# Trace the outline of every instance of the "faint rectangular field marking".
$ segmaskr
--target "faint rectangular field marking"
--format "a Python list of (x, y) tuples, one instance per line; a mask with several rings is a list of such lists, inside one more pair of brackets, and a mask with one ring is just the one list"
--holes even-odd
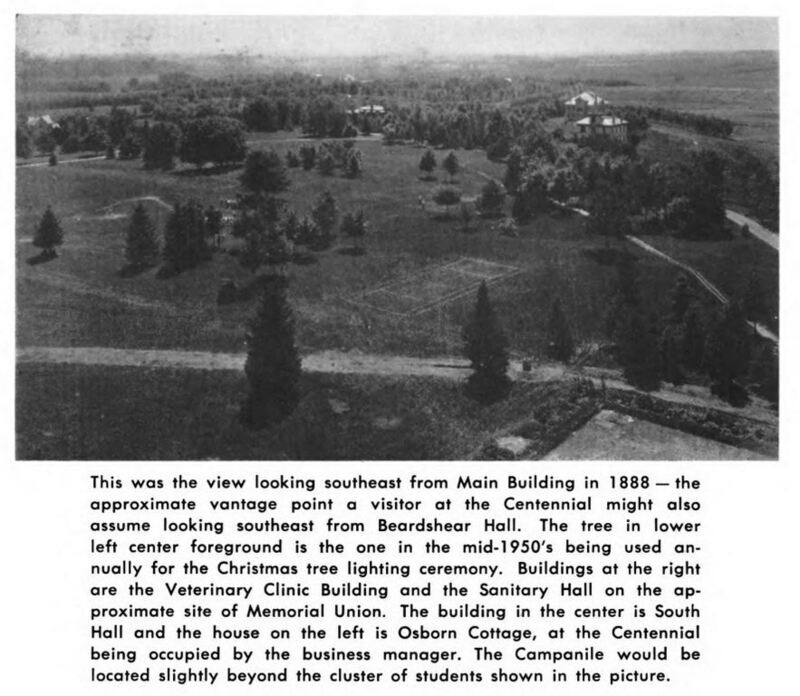
[[(437, 266), (426, 267), (404, 278), (386, 282), (376, 286), (357, 297), (347, 298), (348, 303), (373, 309), (394, 316), (405, 317), (418, 315), (469, 295), (475, 292), (481, 281), (492, 284), (518, 274), (522, 271), (517, 267), (469, 257), (462, 257), (454, 261)], [(413, 292), (414, 287), (419, 288), (419, 292)]]

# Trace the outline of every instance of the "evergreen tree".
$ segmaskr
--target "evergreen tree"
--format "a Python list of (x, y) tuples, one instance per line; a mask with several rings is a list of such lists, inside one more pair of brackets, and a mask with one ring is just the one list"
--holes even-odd
[(505, 193), (498, 183), (493, 178), (484, 184), (477, 205), (483, 215), (492, 216), (498, 216), (502, 213), (503, 205), (505, 198)]
[(674, 325), (669, 325), (664, 328), (661, 334), (659, 346), (661, 361), (661, 373), (665, 380), (673, 384), (678, 385), (684, 383), (684, 376), (681, 367), (681, 337), (680, 330)]
[(286, 239), (293, 244), (300, 244), (300, 222), (296, 214), (293, 210), (290, 210), (281, 221), (280, 226), (281, 232)]
[(450, 211), (450, 206), (457, 204), (461, 198), (461, 192), (458, 188), (451, 186), (438, 186), (434, 192), (433, 197), (434, 202), (438, 205), (444, 205), (446, 208), (448, 216)]
[(746, 401), (746, 393), (739, 382), (747, 372), (750, 355), (750, 333), (742, 307), (737, 303), (730, 303), (711, 325), (709, 335), (706, 342), (705, 363), (712, 381), (711, 392), (734, 405), (739, 405)]
[(162, 253), (167, 268), (173, 272), (179, 272), (196, 266), (200, 263), (211, 258), (212, 253), (208, 243), (208, 238), (206, 226), (206, 219), (202, 209), (195, 201), (190, 201), (184, 205), (176, 204), (174, 209), (168, 220), (164, 230), (164, 245)]
[[(312, 209), (311, 216), (313, 220), (319, 229), (323, 238), (332, 242), (334, 229), (336, 224), (338, 212), (336, 202), (330, 191), (326, 190), (318, 196)], [(327, 248), (328, 245), (322, 248)]]
[(33, 239), (33, 244), (37, 247), (42, 249), (43, 256), (50, 257), (56, 257), (56, 253), (55, 248), (63, 243), (63, 231), (58, 220), (49, 205), (46, 209), (36, 230)]
[(547, 352), (550, 358), (563, 362), (569, 362), (574, 352), (574, 344), (571, 332), (565, 315), (561, 306), (560, 299), (556, 298), (552, 305), (548, 323), (548, 348)]
[(248, 353), (244, 370), (249, 384), (249, 393), (242, 407), (242, 420), (247, 426), (257, 429), (280, 422), (293, 412), (299, 401), (299, 383), (301, 375), (301, 360), (295, 345), (293, 317), (286, 296), (286, 279), (281, 276), (272, 276), (265, 284), (257, 315), (251, 323), (247, 335)]
[(460, 169), (460, 164), (457, 157), (452, 150), (444, 159), (442, 162), (442, 168), (448, 173), (451, 182)]
[(255, 151), (248, 154), (245, 163), (244, 170), (240, 179), (243, 186), (254, 193), (273, 193), (285, 190), (289, 184), (283, 162), (278, 154), (273, 150), (266, 151)]
[(348, 178), (356, 178), (362, 174), (362, 156), (360, 151), (355, 148), (349, 148), (345, 157), (345, 173)]
[(312, 145), (302, 145), (299, 150), (300, 157), (303, 169), (307, 171), (314, 168), (316, 161), (316, 148)]
[(159, 254), (159, 248), (156, 229), (141, 201), (134, 209), (127, 230), (125, 250), (125, 256), (130, 268), (140, 269), (153, 266), (158, 262)]
[(128, 133), (123, 139), (119, 147), (119, 159), (135, 159), (141, 154), (142, 148), (139, 140), (135, 135)]
[(478, 291), (475, 309), (463, 332), (466, 356), (470, 361), (473, 372), (468, 379), (466, 389), (469, 396), (483, 403), (490, 403), (505, 397), (510, 387), (510, 381), (507, 373), (509, 362), (507, 350), (507, 340), (491, 305), (486, 284), (482, 282)]
[(425, 178), (429, 180), (432, 176), (432, 173), (436, 167), (436, 159), (434, 153), (431, 149), (426, 149), (421, 158), (419, 164), (419, 169), (425, 173)]
[(221, 211), (212, 205), (207, 208), (205, 212), (206, 226), (206, 231), (209, 238), (213, 240), (214, 246), (218, 249), (221, 245), (222, 237), (222, 220), (223, 216)]
[(363, 209), (360, 209), (355, 215), (349, 212), (344, 214), (341, 222), (340, 229), (343, 235), (352, 239), (356, 250), (363, 251), (360, 242), (366, 232), (366, 224), (364, 220)]
[(317, 168), (322, 175), (329, 176), (334, 173), (336, 162), (334, 155), (326, 148), (321, 152), (317, 158)]
[(684, 316), (681, 328), (681, 356), (683, 364), (689, 369), (698, 370), (703, 367), (705, 348), (705, 331), (702, 318), (696, 306), (692, 304), (687, 310)]
[(266, 262), (266, 232), (262, 230), (250, 228), (244, 238), (244, 243), (240, 250), (239, 259), (240, 265), (248, 270), (254, 275), (257, 269)]
[(682, 323), (693, 299), (693, 295), (689, 284), (689, 280), (685, 274), (681, 274), (678, 278), (670, 293), (670, 299), (671, 321), (678, 324)]
[(537, 213), (547, 211), (551, 206), (547, 193), (547, 179), (544, 173), (538, 169), (526, 172), (517, 188), (517, 192), (512, 209), (512, 214), (518, 223), (526, 223)]
[(509, 154), (506, 163), (506, 169), (503, 181), (505, 187), (510, 195), (516, 195), (517, 189), (521, 181), (523, 172), (523, 156), (522, 152), (518, 147), (514, 147)]

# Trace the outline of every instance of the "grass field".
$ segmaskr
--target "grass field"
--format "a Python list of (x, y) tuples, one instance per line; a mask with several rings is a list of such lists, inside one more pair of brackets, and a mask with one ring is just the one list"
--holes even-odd
[(17, 457), (23, 459), (328, 459), (367, 460), (460, 459), (473, 454), (499, 429), (534, 412), (547, 398), (555, 398), (569, 387), (557, 382), (515, 385), (508, 399), (486, 408), (465, 397), (460, 383), (428, 378), (387, 378), (371, 376), (304, 375), (302, 385), (302, 400), (296, 411), (278, 427), (258, 432), (247, 430), (238, 423), (238, 406), (247, 391), (243, 373), (48, 365), (20, 365), (17, 369)]
[[(418, 196), (429, 196), (436, 183), (421, 181), (417, 164), (422, 150), (411, 146), (386, 146), (376, 140), (358, 143), (364, 155), (364, 176), (356, 181), (292, 168), (286, 200), (300, 215), (308, 212), (314, 198), (326, 187), (332, 191), (342, 212), (363, 207), (370, 229), (365, 242), (367, 255), (355, 257), (333, 249), (317, 255), (316, 264), (290, 266), (290, 297), (296, 315), (298, 340), (303, 350), (327, 348), (424, 355), (461, 352), (461, 329), (475, 299), (469, 295), (403, 318), (351, 302), (383, 284), (401, 283), (416, 273), (463, 258), (480, 259), (519, 270), (492, 284), (491, 297), (516, 353), (537, 355), (545, 343), (546, 318), (553, 299), (559, 295), (579, 340), (590, 340), (601, 335), (605, 310), (617, 284), (615, 268), (597, 263), (591, 253), (604, 243), (586, 235), (579, 217), (545, 214), (522, 228), (519, 238), (504, 237), (492, 230), (493, 221), (475, 218), (466, 233), (458, 220), (440, 220), (419, 207)], [(233, 197), (238, 190), (237, 171), (213, 175), (195, 174), (191, 169), (168, 173), (144, 171), (138, 162), (96, 161), (61, 166), (19, 169), (17, 194), (18, 278), (18, 342), (22, 345), (82, 345), (243, 350), (245, 324), (253, 312), (253, 302), (218, 307), (215, 293), (226, 278), (246, 285), (251, 277), (229, 253), (219, 253), (209, 264), (164, 281), (153, 270), (134, 277), (121, 277), (126, 205), (107, 207), (128, 198), (156, 196), (169, 205), (193, 196), (205, 204)], [(32, 266), (24, 262), (36, 252), (29, 240), (46, 205), (51, 203), (65, 230), (65, 242), (56, 261)], [(674, 269), (632, 249), (649, 284), (644, 288), (647, 304), (657, 310), (677, 275)], [(466, 197), (477, 195), (485, 180), (476, 170), (497, 177), (503, 170), (477, 151), (458, 151), (463, 167), (458, 183)], [(298, 147), (283, 134), (262, 138), (263, 147), (274, 146), (279, 152)], [(168, 212), (161, 203), (145, 201), (151, 213), (162, 225)]]
[[(752, 274), (757, 278), (764, 309), (757, 318), (777, 334), (779, 326), (779, 254), (761, 242), (736, 233), (732, 239), (717, 241), (697, 241), (674, 238), (668, 235), (642, 236), (643, 240), (661, 251), (690, 265), (702, 273), (725, 294), (732, 299), (743, 299), (746, 295)], [(702, 292), (699, 285), (695, 285), (698, 295)]]

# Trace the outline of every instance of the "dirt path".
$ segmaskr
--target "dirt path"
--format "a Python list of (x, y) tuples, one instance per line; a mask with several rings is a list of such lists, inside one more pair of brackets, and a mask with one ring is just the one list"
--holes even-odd
[[(729, 299), (701, 273), (687, 264), (683, 263), (632, 235), (626, 235), (626, 239), (649, 253), (658, 257), (667, 262), (680, 268), (692, 276), (719, 302), (724, 305), (729, 304)], [(771, 341), (777, 345), (779, 341), (778, 336), (761, 323), (748, 321), (747, 324), (752, 328), (761, 336)]]
[(151, 201), (161, 206), (170, 212), (173, 211), (173, 206), (167, 203), (158, 196), (151, 195), (149, 196), (143, 196), (128, 198), (116, 201), (107, 206), (102, 207), (95, 212), (98, 214), (106, 214), (111, 213), (114, 208), (127, 203), (139, 201)]
[[(246, 357), (244, 353), (221, 353), (198, 351), (135, 349), (121, 349), (97, 347), (27, 347), (17, 349), (17, 363), (46, 363), (126, 367), (237, 371), (243, 371)], [(355, 352), (323, 351), (303, 356), (302, 368), (309, 373), (328, 373), (387, 376), (394, 377), (408, 376), (463, 380), (468, 374), (468, 360), (454, 356), (427, 358), (392, 355), (363, 354)], [(707, 388), (694, 385), (676, 386), (664, 385), (659, 391), (652, 392), (653, 396), (670, 402), (711, 408), (749, 417), (771, 424), (777, 423), (777, 415), (761, 399), (754, 399), (746, 408), (735, 408), (711, 394)], [(516, 381), (537, 382), (560, 380), (566, 377), (582, 377), (591, 379), (595, 384), (632, 391), (636, 390), (621, 379), (620, 371), (595, 368), (569, 368), (560, 364), (541, 363), (536, 365), (529, 371), (523, 371), (521, 361), (512, 359), (508, 375)]]
[(779, 235), (767, 229), (753, 219), (731, 210), (726, 210), (726, 217), (731, 221), (741, 227), (747, 225), (751, 234), (758, 239), (777, 251), (779, 251)]
[[(67, 159), (59, 159), (57, 166), (64, 164), (68, 164), (101, 160), (106, 159), (104, 155), (99, 156)], [(23, 168), (40, 167), (51, 166), (48, 161), (39, 162), (20, 164), (15, 165), (18, 168)]]

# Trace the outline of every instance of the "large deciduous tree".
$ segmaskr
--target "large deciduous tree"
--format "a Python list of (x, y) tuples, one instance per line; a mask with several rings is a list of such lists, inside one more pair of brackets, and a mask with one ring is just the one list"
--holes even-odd
[(144, 131), (143, 153), (142, 157), (145, 168), (167, 170), (174, 169), (175, 161), (180, 146), (181, 132), (178, 126), (172, 123), (162, 122), (154, 125)]
[(246, 154), (245, 133), (241, 122), (236, 119), (216, 116), (210, 116), (202, 118), (192, 119), (186, 124), (180, 149), (180, 156), (183, 161), (191, 163), (201, 169), (208, 161), (217, 166), (244, 161)]

